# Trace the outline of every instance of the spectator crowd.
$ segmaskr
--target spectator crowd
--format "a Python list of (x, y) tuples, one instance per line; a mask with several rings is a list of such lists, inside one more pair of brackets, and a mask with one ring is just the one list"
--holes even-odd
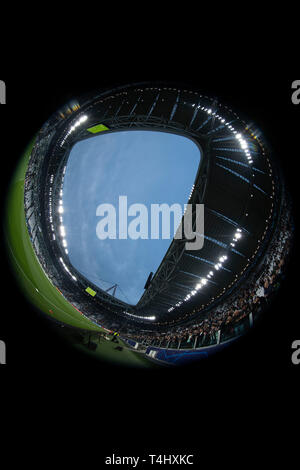
[(183, 344), (192, 348), (196, 346), (215, 344), (220, 341), (220, 337), (228, 339), (238, 334), (239, 330), (238, 326), (246, 319), (252, 319), (263, 310), (271, 294), (277, 290), (284, 275), (284, 267), (290, 252), (294, 227), (293, 226), (290, 203), (285, 200), (281, 212), (282, 216), (271, 243), (264, 258), (259, 264), (262, 268), (258, 271), (252, 273), (242, 288), (235, 292), (224, 302), (215, 308), (207, 312), (197, 323), (192, 326), (184, 327), (180, 326), (165, 333), (157, 333), (154, 335), (131, 335), (135, 340), (144, 344), (150, 344), (153, 346), (164, 346), (168, 345), (175, 348)]

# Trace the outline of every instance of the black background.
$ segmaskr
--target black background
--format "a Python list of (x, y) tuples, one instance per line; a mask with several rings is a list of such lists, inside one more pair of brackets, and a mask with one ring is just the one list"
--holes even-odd
[[(64, 430), (71, 422), (73, 441), (70, 452), (74, 452), (74, 442), (88, 441), (98, 451), (99, 461), (113, 449), (124, 455), (139, 455), (145, 448), (154, 451), (158, 446), (166, 452), (180, 448), (198, 452), (213, 462), (220, 457), (206, 442), (215, 443), (217, 449), (229, 438), (230, 443), (222, 457), (233, 457), (235, 448), (241, 443), (248, 459), (253, 447), (267, 449), (274, 456), (279, 420), (283, 420), (279, 432), (288, 431), (299, 402), (297, 379), (300, 373), (300, 366), (292, 365), (292, 341), (300, 339), (298, 295), (299, 285), (299, 251), (296, 238), (287, 276), (274, 303), (259, 326), (240, 342), (207, 361), (191, 367), (158, 371), (120, 368), (92, 360), (68, 347), (38, 312), (28, 304), (17, 287), (5, 256), (4, 244), (1, 256), (2, 265), (0, 335), (7, 345), (7, 363), (0, 371), (10, 398), (21, 413), (26, 410), (27, 423), (33, 415), (41, 414), (44, 427), (53, 420), (59, 441), (65, 438)], [(70, 59), (66, 50), (66, 58), (58, 60), (55, 54), (40, 58), (34, 54), (2, 71), (0, 78), (7, 83), (7, 104), (0, 107), (1, 137), (1, 197), (3, 210), (7, 187), (17, 162), (27, 144), (48, 117), (69, 99), (95, 89), (109, 88), (128, 83), (149, 80), (170, 82), (179, 86), (186, 86), (218, 98), (237, 112), (245, 115), (261, 129), (281, 164), (288, 187), (293, 197), (296, 228), (298, 224), (297, 210), (300, 106), (293, 105), (291, 83), (298, 77), (283, 78), (276, 68), (254, 66), (201, 67), (183, 54), (170, 61), (168, 54), (122, 52), (110, 54), (101, 51), (85, 62), (80, 55), (76, 61)], [(270, 436), (273, 444), (266, 444)], [(251, 442), (246, 435), (250, 430)]]

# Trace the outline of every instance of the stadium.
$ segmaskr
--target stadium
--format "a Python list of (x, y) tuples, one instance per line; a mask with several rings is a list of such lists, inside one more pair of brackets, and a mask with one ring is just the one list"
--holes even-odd
[[(122, 363), (130, 365), (181, 365), (207, 357), (230, 344), (253, 327), (280, 285), (291, 246), (293, 227), (290, 202), (278, 165), (264, 141), (261, 132), (215, 98), (204, 96), (195, 91), (147, 84), (134, 84), (103, 92), (94, 93), (72, 101), (47, 121), (28, 148), (16, 172), (9, 197), (7, 228), (8, 248), (20, 282), (31, 301), (51, 319), (83, 339), (91, 351), (109, 358), (118, 352)], [(204, 224), (203, 247), (197, 251), (187, 249), (186, 239), (172, 239), (154, 272), (149, 275), (141, 295), (135, 304), (117, 295), (118, 279), (107, 285), (100, 284), (71, 263), (64, 221), (63, 197), (69, 165), (74, 147), (85, 142), (101, 142), (105, 137), (131, 131), (156, 132), (185, 138), (199, 149), (201, 157), (186, 201), (194, 209), (198, 203), (204, 206)]]

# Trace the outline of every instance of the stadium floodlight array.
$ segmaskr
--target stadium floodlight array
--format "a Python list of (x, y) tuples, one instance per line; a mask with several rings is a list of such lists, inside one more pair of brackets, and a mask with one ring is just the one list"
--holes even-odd
[[(184, 303), (182, 302), (188, 302), (192, 297), (196, 295), (198, 291), (208, 284), (209, 280), (215, 275), (214, 271), (210, 271), (207, 275), (200, 280), (200, 284), (199, 282), (194, 289), (192, 289), (190, 293), (181, 301), (175, 304), (175, 305), (168, 309), (169, 313), (179, 307)], [(219, 258), (218, 262), (214, 265), (214, 269), (215, 271), (219, 271), (223, 266), (224, 262), (228, 260), (228, 255), (224, 255), (220, 257)], [(237, 229), (237, 231), (233, 239), (237, 241), (237, 239), (242, 237), (241, 233), (241, 229)]]
[[(66, 165), (63, 170), (59, 193), (60, 199), (59, 198), (57, 213), (58, 211), (60, 223), (59, 230), (62, 240), (62, 245), (64, 249), (66, 254), (68, 254), (66, 235), (65, 228), (63, 224), (63, 218), (62, 214), (64, 213), (63, 200), (62, 201), (63, 191), (64, 177), (66, 169)], [(52, 174), (50, 178), (49, 197), (49, 218), (52, 234), (52, 240), (56, 240), (55, 228), (53, 221), (53, 187), (54, 175)], [(80, 122), (80, 123), (85, 121), (81, 118)]]
[(240, 145), (246, 156), (248, 161), (248, 164), (251, 165), (253, 164), (253, 158), (249, 149), (249, 146), (247, 141), (245, 137), (243, 137), (241, 133), (237, 133), (239, 132), (230, 124), (231, 123), (226, 121), (226, 119), (210, 109), (207, 108), (199, 105), (198, 108), (217, 119), (232, 132), (233, 136), (239, 141)]
[(69, 136), (75, 131), (77, 127), (84, 123), (88, 118), (85, 114), (75, 121), (75, 122), (70, 128), (63, 139), (60, 145), (62, 147)]
[(58, 213), (62, 214), (64, 212), (63, 203), (61, 199), (59, 202)]
[(60, 261), (63, 266), (63, 267), (67, 273), (71, 276), (74, 281), (77, 281), (77, 279), (71, 272), (67, 266), (61, 256), (59, 259)]
[(152, 321), (156, 320), (156, 317), (154, 316), (141, 316), (132, 314), (126, 311), (123, 311), (123, 313), (131, 317), (137, 318), (139, 319)]
[(229, 244), (233, 247), (237, 246), (236, 245), (236, 242), (240, 239), (242, 238), (242, 231), (241, 229), (237, 229), (236, 233), (235, 234), (231, 243)]

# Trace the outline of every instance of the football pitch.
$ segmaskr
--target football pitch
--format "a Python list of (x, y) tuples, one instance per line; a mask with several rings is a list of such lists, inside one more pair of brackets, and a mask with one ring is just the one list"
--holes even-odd
[[(8, 254), (13, 266), (18, 283), (27, 298), (31, 303), (50, 317), (73, 327), (94, 333), (107, 331), (94, 323), (87, 318), (65, 299), (56, 287), (49, 280), (41, 267), (32, 247), (25, 220), (24, 203), (24, 183), (27, 166), (34, 143), (34, 139), (28, 146), (14, 173), (9, 190), (6, 207), (7, 211), (4, 230)], [(115, 350), (116, 344), (106, 340), (101, 346), (96, 348), (92, 355), (133, 366), (144, 365), (148, 367), (152, 365), (144, 356), (127, 349), (121, 351)], [(118, 339), (119, 343), (123, 344), (122, 340)]]

